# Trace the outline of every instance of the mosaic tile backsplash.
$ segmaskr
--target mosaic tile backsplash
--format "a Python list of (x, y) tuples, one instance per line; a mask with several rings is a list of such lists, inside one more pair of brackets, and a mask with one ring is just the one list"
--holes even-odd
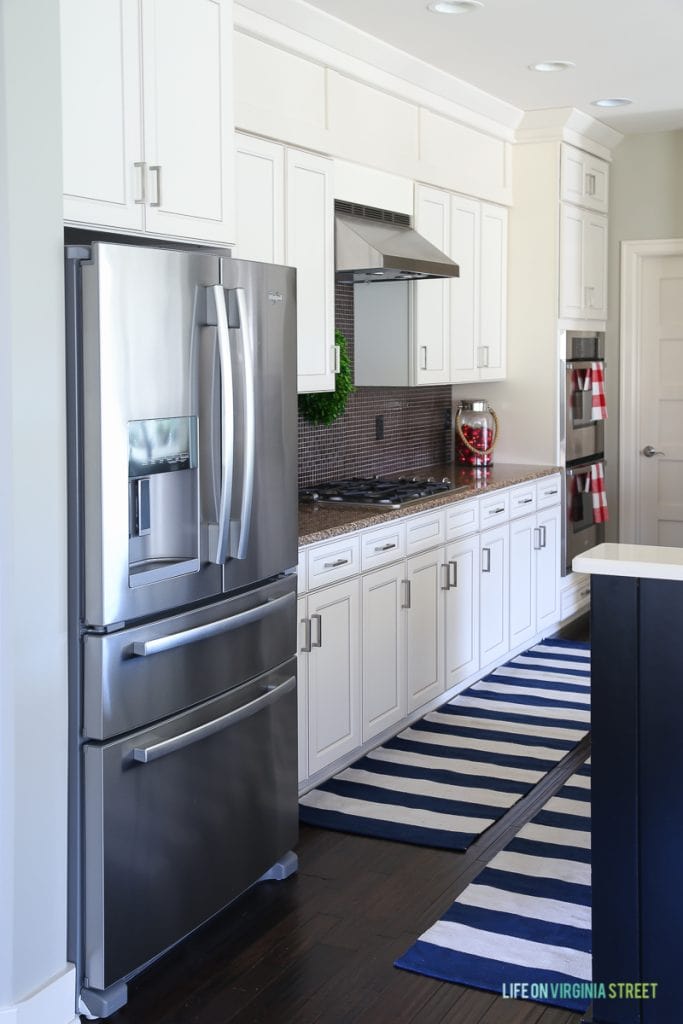
[[(365, 476), (397, 472), (405, 468), (416, 468), (450, 461), (452, 444), (451, 431), (444, 426), (451, 407), (451, 386), (420, 388), (359, 388), (350, 396), (344, 415), (330, 426), (314, 425), (299, 417), (299, 487), (305, 487), (324, 480), (352, 476)], [(352, 369), (354, 362), (354, 330), (353, 285), (337, 284), (335, 292), (335, 326), (346, 336)], [(376, 416), (384, 418), (384, 438), (376, 440)]]

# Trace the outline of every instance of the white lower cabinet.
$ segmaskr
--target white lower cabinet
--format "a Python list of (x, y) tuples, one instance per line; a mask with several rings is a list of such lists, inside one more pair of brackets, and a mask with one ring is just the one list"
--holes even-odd
[(514, 521), (510, 524), (510, 647), (514, 648), (523, 643), (547, 626), (560, 620), (559, 563), (561, 512), (559, 505)]
[(444, 605), (443, 572), (443, 548), (439, 547), (407, 558), (405, 605), (407, 609), (407, 711), (411, 712), (444, 691), (443, 609)]
[(362, 738), (364, 742), (400, 721), (406, 715), (406, 610), (404, 606), (406, 593), (405, 561), (365, 574), (362, 578), (361, 677), (362, 709)]
[(446, 549), (445, 576), (446, 583), (445, 604), (445, 689), (449, 689), (476, 671), (479, 666), (479, 645), (480, 539), (478, 534), (451, 544)]
[(308, 594), (305, 611), (300, 624), (299, 673), (305, 676), (307, 700), (308, 773), (313, 774), (359, 746), (361, 741), (359, 668), (360, 646), (360, 580), (356, 578)]
[(509, 649), (509, 527), (507, 523), (485, 531), (481, 535), (480, 570), (480, 665), (485, 666), (496, 660), (503, 660)]

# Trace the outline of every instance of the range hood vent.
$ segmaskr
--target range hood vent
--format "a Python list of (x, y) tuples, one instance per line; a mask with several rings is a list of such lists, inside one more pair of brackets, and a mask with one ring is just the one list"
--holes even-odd
[(408, 215), (340, 201), (335, 201), (336, 249), (336, 277), (338, 281), (355, 284), (435, 278), (459, 277), (459, 266), (414, 230)]

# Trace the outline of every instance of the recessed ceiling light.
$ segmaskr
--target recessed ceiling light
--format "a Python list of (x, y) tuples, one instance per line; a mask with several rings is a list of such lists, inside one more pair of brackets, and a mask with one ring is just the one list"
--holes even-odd
[(533, 64), (528, 66), (530, 70), (541, 72), (557, 72), (573, 68), (576, 66), (574, 62), (565, 60), (553, 60), (551, 61), (545, 61)]
[(631, 104), (633, 102), (631, 99), (619, 97), (613, 98), (605, 98), (592, 101), (592, 105), (605, 108), (609, 108), (623, 106)]
[(428, 4), (428, 10), (434, 13), (445, 14), (463, 14), (485, 6), (481, 0), (436, 0)]

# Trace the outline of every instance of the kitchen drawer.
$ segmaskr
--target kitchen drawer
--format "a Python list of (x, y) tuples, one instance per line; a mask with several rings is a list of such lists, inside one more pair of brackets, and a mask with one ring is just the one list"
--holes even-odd
[(297, 588), (299, 594), (305, 593), (308, 589), (307, 584), (307, 548), (299, 549), (297, 572)]
[(480, 528), (483, 530), (500, 522), (507, 522), (510, 512), (510, 493), (508, 489), (503, 489), (488, 497), (480, 499)]
[(390, 524), (367, 531), (361, 537), (361, 565), (362, 571), (370, 570), (401, 559), (405, 556), (406, 545), (405, 522), (395, 521)]
[(406, 521), (406, 552), (408, 556), (442, 544), (445, 538), (445, 513), (440, 509), (436, 512), (426, 513), (410, 517)]
[(479, 532), (479, 500), (475, 499), (457, 502), (445, 509), (446, 525), (446, 540), (451, 541)]
[(561, 478), (559, 474), (537, 481), (537, 508), (541, 509), (547, 507), (560, 503), (561, 499)]
[(570, 585), (561, 590), (560, 602), (561, 622), (588, 609), (590, 600), (590, 580), (588, 575), (574, 573), (569, 577), (571, 581)]
[(358, 534), (349, 534), (338, 538), (333, 541), (313, 545), (308, 549), (307, 568), (309, 591), (347, 578), (356, 574), (360, 571), (360, 539)]
[(513, 519), (535, 511), (537, 507), (537, 488), (535, 482), (530, 482), (511, 488), (509, 493), (510, 507), (510, 518)]

